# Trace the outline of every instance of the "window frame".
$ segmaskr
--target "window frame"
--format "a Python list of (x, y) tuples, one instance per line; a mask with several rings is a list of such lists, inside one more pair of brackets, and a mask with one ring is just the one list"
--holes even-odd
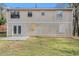
[(18, 11), (11, 11), (10, 14), (10, 18), (13, 19), (19, 19), (20, 17), (20, 12)]
[(22, 29), (20, 24), (18, 27), (18, 34), (21, 34)]
[(28, 17), (32, 17), (33, 15), (31, 14), (33, 13), (29, 11), (28, 13)]
[(65, 26), (64, 28), (65, 24), (60, 24), (59, 27), (59, 31), (57, 31), (61, 34), (62, 34), (66, 33), (66, 29)]
[(45, 16), (45, 12), (42, 12), (41, 15), (44, 16)]
[(17, 34), (17, 26), (15, 24), (13, 27), (13, 33), (16, 34)]
[(63, 11), (56, 11), (56, 20), (63, 20), (64, 11), (63, 13)]
[(14, 25), (13, 28), (13, 34), (17, 34), (17, 35), (22, 33), (22, 26), (20, 25)]

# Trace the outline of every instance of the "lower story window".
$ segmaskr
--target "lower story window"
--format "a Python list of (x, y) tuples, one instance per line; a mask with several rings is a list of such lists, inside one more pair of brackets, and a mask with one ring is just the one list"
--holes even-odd
[(17, 32), (17, 26), (14, 26), (13, 30), (15, 35)]
[(65, 25), (64, 24), (60, 24), (59, 29), (59, 33), (65, 33)]
[(18, 34), (21, 34), (21, 26), (18, 26)]
[(13, 29), (13, 33), (16, 34), (21, 34), (21, 26), (14, 26)]

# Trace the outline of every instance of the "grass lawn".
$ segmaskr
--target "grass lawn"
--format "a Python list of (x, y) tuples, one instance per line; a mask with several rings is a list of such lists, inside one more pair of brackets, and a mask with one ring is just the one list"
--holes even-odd
[(69, 38), (52, 38), (38, 37), (32, 37), (27, 40), (23, 40), (23, 41), (21, 40), (17, 41), (19, 40), (14, 41), (8, 40), (0, 40), (0, 55), (4, 56), (5, 55), (9, 56), (8, 55), (24, 56), (70, 56), (77, 55), (75, 56), (79, 55), (79, 40), (77, 40)]

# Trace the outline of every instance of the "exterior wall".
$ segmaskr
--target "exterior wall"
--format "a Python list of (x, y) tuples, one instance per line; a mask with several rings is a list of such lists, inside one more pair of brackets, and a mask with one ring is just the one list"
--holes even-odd
[[(71, 36), (72, 34), (71, 35), (72, 31), (71, 33), (71, 27), (70, 29), (71, 25), (72, 24), (62, 23), (37, 23), (35, 28), (34, 29), (29, 31), (30, 33), (30, 35), (42, 35), (55, 36)], [(63, 25), (62, 30), (60, 27)], [(31, 25), (30, 28), (32, 25), (31, 23)], [(64, 26), (65, 26), (65, 27), (64, 28)], [(63, 30), (64, 30), (64, 31), (63, 32)]]
[[(73, 17), (72, 10), (70, 11), (67, 10), (63, 11), (63, 19), (61, 20), (57, 20), (56, 16), (56, 12), (58, 11), (62, 11), (60, 10), (48, 11), (44, 11), (40, 10), (42, 11), (31, 11), (33, 16), (32, 17), (28, 17), (28, 13), (27, 15), (28, 11), (20, 11), (20, 18), (18, 19), (11, 19), (10, 16), (10, 11), (7, 11), (6, 14), (7, 23), (8, 27), (7, 26), (8, 30), (8, 33), (7, 31), (8, 36), (21, 36), (34, 35), (36, 36), (39, 35), (37, 36), (41, 35), (56, 36), (72, 36), (72, 25), (73, 21), (72, 23)], [(13, 35), (12, 31), (14, 30), (12, 29), (14, 25), (18, 25), (16, 26), (21, 25), (22, 27), (22, 34), (20, 35)], [(45, 12), (45, 15), (43, 16), (40, 14), (43, 12)]]
[[(10, 22), (14, 23), (12, 22), (16, 23), (14, 22), (20, 23), (21, 22), (22, 23), (26, 22), (24, 23), (39, 23), (37, 22), (42, 23), (43, 23), (47, 22), (45, 23), (50, 22), (71, 22), (72, 20), (72, 11), (62, 11), (64, 12), (63, 16), (63, 20), (56, 20), (56, 12), (58, 11), (31, 11), (33, 15), (32, 17), (28, 17), (28, 11), (20, 11), (20, 18), (18, 19), (11, 19), (10, 16), (10, 11), (9, 11), (7, 16), (8, 18), (8, 22), (12, 23)], [(40, 15), (42, 14), (40, 13), (45, 12), (45, 16)], [(60, 9), (60, 11), (61, 11), (61, 10)], [(18, 21), (19, 22), (17, 22), (17, 21)]]

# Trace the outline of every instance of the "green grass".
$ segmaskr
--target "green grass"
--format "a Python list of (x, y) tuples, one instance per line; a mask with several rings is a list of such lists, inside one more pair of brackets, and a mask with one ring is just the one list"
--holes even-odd
[(79, 40), (77, 40), (69, 38), (52, 38), (38, 37), (32, 37), (27, 40), (22, 40), (24, 41), (21, 40), (17, 41), (19, 40), (14, 41), (8, 40), (0, 40), (0, 55), (3, 55), (1, 56), (5, 55), (9, 55), (24, 56), (74, 56), (72, 55), (77, 56), (79, 55)]

